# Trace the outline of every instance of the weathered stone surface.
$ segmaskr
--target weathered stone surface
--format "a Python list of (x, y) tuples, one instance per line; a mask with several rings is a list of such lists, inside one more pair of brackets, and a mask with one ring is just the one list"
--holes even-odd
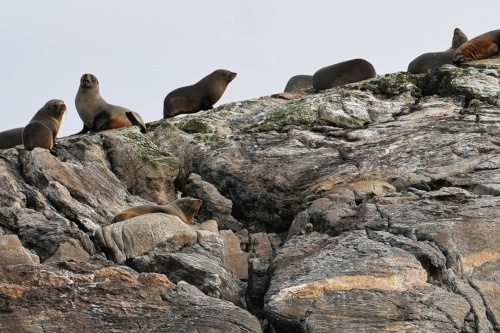
[(224, 237), (225, 241), (226, 253), (226, 266), (232, 270), (237, 278), (242, 279), (248, 279), (248, 265), (249, 253), (241, 251), (240, 241), (238, 237), (230, 230), (220, 230), (220, 235)]
[(139, 274), (118, 267), (109, 262), (93, 262), (86, 263), (71, 262), (47, 265), (21, 265), (0, 267), (0, 331), (5, 332), (172, 332), (186, 333), (198, 331), (217, 332), (261, 332), (259, 322), (247, 312), (229, 303), (205, 295), (186, 283), (172, 284), (164, 275), (151, 273)]
[(224, 267), (222, 262), (211, 257), (194, 253), (188, 250), (181, 253), (168, 253), (162, 250), (157, 249), (144, 256), (136, 257), (133, 261), (133, 265), (138, 271), (145, 272), (156, 272), (165, 274), (172, 282), (176, 283), (180, 281), (185, 281), (195, 286), (207, 295), (223, 299), (231, 302), (240, 307), (246, 308), (246, 303), (244, 295), (244, 286), (233, 276), (232, 272)]
[[(215, 199), (209, 218), (232, 217), (240, 223), (230, 246), (241, 257), (262, 257), (252, 260), (246, 293), (249, 308), (269, 332), (381, 331), (487, 333), (499, 331), (498, 266), (500, 260), (498, 240), (500, 177), (500, 136), (499, 67), (494, 65), (463, 68), (445, 66), (422, 75), (395, 73), (319, 93), (285, 93), (224, 105), (212, 110), (149, 124), (146, 136), (133, 127), (58, 139), (52, 154), (40, 148), (28, 153), (20, 147), (0, 151), (0, 235), (17, 235), (23, 247), (44, 261), (58, 260), (51, 266), (78, 265), (96, 250), (92, 241), (109, 225), (113, 216), (127, 207), (169, 199), (175, 191), (186, 192), (191, 174), (200, 175), (193, 189), (210, 198), (220, 198), (225, 204), (217, 207)], [(209, 228), (188, 226), (194, 240), (185, 244), (154, 241), (174, 229), (162, 225), (155, 233), (143, 225), (131, 233), (125, 232), (124, 244), (134, 252), (124, 255), (123, 234), (117, 234), (111, 245), (129, 266), (140, 260), (150, 273), (162, 270), (195, 296), (202, 291), (245, 307), (245, 284), (231, 274), (228, 246), (213, 224)], [(57, 304), (33, 309), (35, 301), (24, 294), (24, 285), (0, 286), (0, 290), (23, 302), (14, 312), (4, 311), (11, 302), (0, 298), (1, 322), (38, 323), (38, 313), (58, 313)], [(163, 280), (152, 275), (139, 275), (129, 268), (109, 263), (110, 271), (133, 284)], [(96, 310), (84, 312), (93, 320), (84, 330), (106, 331), (108, 317)], [(48, 274), (45, 269), (43, 283), (60, 283), (60, 289), (73, 293), (67, 274)], [(231, 316), (219, 319), (219, 331), (230, 331)], [(98, 296), (86, 295), (85, 304), (102, 304)], [(128, 293), (132, 303), (141, 304), (141, 294)], [(94, 267), (92, 276), (102, 276), (101, 268)], [(155, 260), (168, 262), (168, 266), (149, 264)], [(145, 330), (159, 328), (143, 322)], [(180, 280), (190, 280), (195, 286), (184, 285)], [(12, 272), (0, 274), (7, 279)]]
[(44, 261), (44, 263), (73, 260), (80, 261), (86, 261), (90, 259), (90, 255), (83, 247), (80, 242), (74, 239), (69, 239), (66, 243), (62, 244), (58, 249), (51, 257)]
[(117, 133), (116, 131), (105, 131), (101, 134), (114, 172), (127, 186), (128, 191), (133, 194), (154, 202), (161, 204), (167, 204), (176, 199), (176, 194), (173, 182), (178, 173), (179, 167), (179, 160), (158, 147), (140, 132), (138, 128), (134, 127), (124, 128)]
[(38, 256), (35, 255), (26, 250), (21, 244), (17, 235), (4, 235), (0, 237), (0, 266), (14, 265), (19, 264), (36, 264), (40, 263)]
[(127, 260), (141, 255), (159, 246), (168, 251), (178, 251), (188, 244), (197, 242), (197, 233), (176, 216), (165, 214), (145, 214), (124, 221), (118, 222), (103, 228), (97, 230), (95, 236), (96, 242), (108, 258), (120, 264)]
[[(469, 304), (464, 298), (427, 283), (427, 273), (413, 256), (402, 249), (370, 240), (364, 231), (354, 231), (337, 237), (331, 237), (315, 233), (290, 239), (281, 250), (271, 265), (271, 282), (265, 297), (265, 311), (270, 315), (271, 323), (277, 332), (295, 331), (314, 332), (328, 332), (338, 330), (349, 332), (358, 332), (364, 329), (375, 332), (375, 328), (384, 331), (428, 332), (433, 331), (457, 332), (462, 329), (470, 308)], [(394, 311), (399, 308), (409, 310)], [(413, 323), (417, 318), (419, 325)]]
[(241, 224), (235, 218), (231, 216), (232, 210), (232, 202), (220, 194), (215, 186), (207, 182), (203, 181), (199, 175), (193, 173), (188, 176), (186, 190), (186, 195), (192, 197), (200, 199), (204, 202), (203, 203), (195, 218), (200, 221), (211, 220), (216, 220), (220, 229), (229, 229), (237, 231), (241, 229)]

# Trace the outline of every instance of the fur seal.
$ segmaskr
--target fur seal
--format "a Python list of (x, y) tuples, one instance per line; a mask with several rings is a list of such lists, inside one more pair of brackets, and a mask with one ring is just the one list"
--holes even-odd
[(412, 60), (408, 66), (408, 72), (414, 74), (419, 74), (426, 73), (428, 70), (437, 68), (445, 64), (453, 64), (453, 56), (457, 48), (463, 44), (468, 40), (467, 36), (458, 28), (454, 28), (454, 34), (452, 40), (452, 44), (450, 48), (442, 52), (435, 52), (425, 53)]
[(466, 63), (471, 61), (476, 60), (486, 59), (499, 54), (500, 46), (500, 28), (483, 34), (476, 37), (461, 45), (455, 52), (453, 56), (453, 63), (457, 64)]
[(99, 81), (93, 74), (84, 74), (81, 78), (79, 88), (75, 99), (75, 103), (77, 111), (84, 124), (83, 130), (76, 134), (86, 133), (91, 130), (95, 132), (110, 129), (135, 125), (140, 127), (142, 133), (146, 132), (145, 124), (140, 115), (135, 112), (123, 107), (109, 104), (101, 97), (99, 87)]
[(25, 127), (18, 127), (20, 128), (16, 128), (0, 132), (0, 149), (6, 149), (14, 147), (23, 143), (22, 139), (22, 135), (24, 128)]
[(199, 111), (213, 109), (213, 105), (219, 100), (225, 91), (229, 83), (235, 78), (237, 74), (223, 69), (219, 69), (206, 76), (198, 82), (190, 86), (181, 87), (172, 91), (165, 97), (164, 101), (163, 118), (169, 118), (181, 114), (186, 114), (195, 113)]
[(312, 80), (313, 76), (311, 75), (296, 75), (291, 78), (290, 78), (285, 87), (284, 92), (290, 92), (299, 90), (312, 89), (313, 87)]
[(190, 224), (194, 216), (198, 211), (202, 204), (201, 200), (188, 197), (178, 199), (166, 205), (143, 205), (130, 208), (123, 211), (115, 216), (112, 221), (113, 223), (122, 221), (145, 214), (152, 213), (164, 213), (177, 216), (183, 221), (188, 224)]
[(66, 105), (62, 100), (52, 99), (45, 104), (35, 115), (24, 129), (22, 135), (23, 144), (26, 150), (31, 150), (36, 147), (39, 147), (51, 150), (52, 149), (61, 124), (62, 118), (66, 110)]
[(367, 79), (376, 77), (376, 72), (372, 64), (363, 59), (354, 59), (321, 68), (313, 74), (313, 86), (316, 91), (328, 89), (339, 86), (360, 81)]

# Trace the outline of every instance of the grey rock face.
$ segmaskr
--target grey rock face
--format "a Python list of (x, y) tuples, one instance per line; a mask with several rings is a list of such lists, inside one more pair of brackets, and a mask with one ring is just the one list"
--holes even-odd
[[(494, 332), (500, 330), (499, 242), (500, 144), (498, 67), (483, 68), (445, 66), (422, 75), (395, 73), (317, 93), (281, 94), (228, 104), (207, 112), (150, 123), (146, 136), (133, 127), (57, 140), (53, 154), (40, 148), (29, 152), (17, 147), (0, 151), (0, 237), (7, 237), (0, 273), (0, 331), (74, 331), (76, 326), (89, 331), (107, 331), (114, 322), (121, 331), (189, 331), (260, 332), (259, 321), (266, 332), (461, 332)], [(207, 209), (191, 227), (160, 215), (112, 225), (111, 218), (123, 209), (142, 204), (159, 203), (187, 190), (205, 199)], [(116, 261), (96, 261), (96, 252)]]
[(26, 265), (4, 266), (0, 268), (0, 282), (2, 286), (0, 297), (2, 310), (0, 314), (0, 332), (79, 332), (83, 331), (96, 332), (192, 332), (200, 329), (215, 332), (262, 332), (258, 321), (246, 311), (226, 302), (206, 295), (186, 283), (172, 284), (163, 274), (130, 272), (109, 262), (93, 261), (85, 263), (68, 262), (48, 265)]

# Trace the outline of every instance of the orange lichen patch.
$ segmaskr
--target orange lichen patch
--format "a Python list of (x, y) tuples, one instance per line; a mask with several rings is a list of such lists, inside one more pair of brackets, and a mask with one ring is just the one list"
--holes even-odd
[(124, 270), (117, 267), (107, 267), (100, 270), (99, 270), (94, 274), (96, 278), (109, 278), (115, 280), (119, 280), (130, 283), (130, 284), (134, 285), (138, 285), (139, 283), (132, 275)]
[(471, 272), (475, 268), (480, 266), (488, 262), (496, 262), (500, 260), (500, 252), (486, 251), (481, 251), (462, 258), (460, 259), (459, 263), (459, 267), (461, 267), (462, 272), (466, 273)]
[(167, 276), (163, 274), (153, 273), (141, 273), (138, 278), (139, 282), (147, 287), (164, 286), (170, 288), (176, 287), (175, 286), (175, 284), (174, 284), (168, 280)]
[(17, 298), (23, 296), (27, 288), (18, 285), (14, 285), (10, 284), (0, 283), (0, 294), (8, 297)]
[(419, 286), (427, 285), (427, 273), (423, 270), (412, 270), (402, 274), (395, 275), (384, 277), (378, 277), (362, 275), (352, 276), (341, 276), (329, 279), (324, 279), (305, 284), (283, 289), (276, 295), (272, 298), (281, 298), (285, 299), (294, 298), (311, 298), (318, 299), (324, 291), (342, 291), (356, 289), (374, 289), (392, 291), (404, 291)]

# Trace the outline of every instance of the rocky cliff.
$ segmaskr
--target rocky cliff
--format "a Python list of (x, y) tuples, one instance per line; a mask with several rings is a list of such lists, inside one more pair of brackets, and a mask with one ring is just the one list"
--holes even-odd
[[(322, 92), (300, 91), (223, 105), (211, 111), (148, 124), (148, 133), (142, 135), (136, 127), (59, 139), (52, 153), (39, 148), (27, 152), (20, 147), (0, 151), (0, 332), (8, 332), (406, 332), (500, 332), (500, 150), (500, 66), (480, 65), (462, 68), (446, 66), (423, 75), (396, 73)], [(173, 215), (149, 214), (111, 225), (111, 218), (123, 209), (146, 203), (166, 204), (180, 193), (204, 200), (195, 223), (189, 226)]]

